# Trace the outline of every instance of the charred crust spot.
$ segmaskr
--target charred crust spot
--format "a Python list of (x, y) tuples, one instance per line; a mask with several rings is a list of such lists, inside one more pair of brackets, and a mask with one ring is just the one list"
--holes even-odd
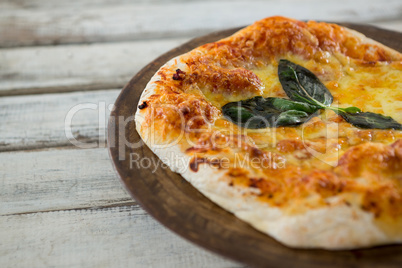
[(174, 74), (173, 75), (173, 80), (183, 80), (185, 76), (185, 72), (184, 72), (181, 70), (180, 69), (176, 69), (176, 73)]
[(191, 147), (185, 150), (187, 151), (184, 152), (189, 153), (204, 153), (208, 151), (208, 149), (204, 148), (195, 147)]
[(258, 188), (258, 183), (261, 179), (250, 178), (249, 185), (249, 187), (256, 188)]
[(253, 147), (251, 147), (250, 152), (251, 152), (251, 156), (254, 157), (262, 157), (264, 155), (263, 151), (260, 150), (260, 149)]
[(210, 160), (206, 158), (203, 158), (193, 157), (190, 162), (189, 165), (190, 169), (194, 172), (198, 172), (200, 163), (201, 164), (206, 163), (212, 166), (220, 168), (221, 167), (221, 163), (219, 159), (214, 159)]
[(204, 163), (205, 163), (207, 159), (205, 158), (199, 158), (196, 157), (192, 158), (192, 159), (189, 164), (190, 169), (194, 172), (198, 172), (199, 168), (199, 164)]
[(381, 210), (377, 205), (377, 203), (372, 201), (369, 201), (368, 203), (361, 206), (362, 209), (368, 211), (369, 211), (373, 213), (375, 218), (378, 218), (381, 214), (382, 211)]
[(148, 105), (144, 100), (143, 103), (138, 106), (139, 109), (146, 109), (144, 108), (148, 107)]
[(188, 107), (182, 107), (180, 110), (180, 112), (184, 115), (186, 115), (190, 113), (190, 108)]
[(266, 194), (267, 197), (272, 198), (274, 192), (279, 190), (278, 185), (263, 178), (250, 178), (248, 182), (248, 186), (252, 188), (257, 188), (260, 190), (262, 194)]

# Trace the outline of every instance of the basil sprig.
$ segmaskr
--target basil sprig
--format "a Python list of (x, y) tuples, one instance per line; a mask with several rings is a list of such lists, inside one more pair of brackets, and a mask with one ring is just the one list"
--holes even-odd
[(235, 123), (243, 127), (254, 129), (276, 126), (281, 126), (298, 125), (307, 121), (313, 113), (317, 111), (318, 107), (301, 102), (297, 102), (281, 98), (265, 98), (258, 96), (253, 98), (236, 102), (232, 102), (225, 105), (222, 108), (223, 113)]
[(341, 116), (348, 122), (353, 125), (360, 128), (379, 129), (402, 129), (402, 125), (390, 117), (370, 112), (362, 112), (359, 108), (355, 107), (339, 108), (330, 106), (333, 101), (333, 96), (321, 81), (309, 70), (301, 66), (287, 60), (281, 59), (278, 68), (278, 74), (280, 82), (285, 92), (290, 99), (276, 98), (272, 97), (268, 98), (264, 98), (260, 96), (241, 101), (228, 103), (222, 107), (223, 114), (233, 122), (243, 127), (254, 129), (270, 127), (287, 126), (296, 126), (308, 121), (309, 119), (318, 114), (319, 109), (328, 109), (332, 110)]

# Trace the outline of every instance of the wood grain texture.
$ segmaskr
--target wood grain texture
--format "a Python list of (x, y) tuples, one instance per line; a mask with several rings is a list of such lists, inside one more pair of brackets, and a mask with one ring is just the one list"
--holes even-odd
[[(2, 0), (0, 3), (0, 9), (3, 10), (10, 10), (10, 11), (18, 9), (41, 9), (46, 8), (46, 9), (69, 8), (73, 8), (77, 9), (88, 8), (92, 7), (93, 5), (104, 6), (111, 6), (130, 4), (155, 4), (172, 3), (195, 2), (200, 0), (60, 0), (56, 1), (52, 0)], [(217, 1), (215, 0), (203, 0), (206, 1)], [(242, 0), (232, 0), (235, 1), (244, 1)]]
[(77, 150), (73, 148), (58, 148), (44, 151), (27, 151), (8, 153), (0, 153), (0, 215), (21, 214), (31, 213), (42, 211), (63, 210), (126, 205), (134, 202), (124, 189), (116, 177), (106, 149), (104, 148)]
[[(147, 169), (130, 164), (130, 154), (140, 154), (143, 159), (150, 159), (157, 162), (157, 157), (145, 146), (138, 148), (122, 147), (110, 147), (111, 156), (123, 182), (130, 193), (150, 214), (167, 227), (184, 237), (198, 244), (221, 254), (242, 262), (256, 266), (291, 267), (399, 267), (402, 262), (402, 246), (388, 246), (362, 250), (346, 251), (305, 250), (288, 248), (277, 242), (268, 236), (257, 231), (228, 212), (222, 209), (206, 198), (188, 183), (179, 175), (166, 168), (160, 168), (154, 173)], [(144, 87), (159, 67), (172, 57), (183, 53), (203, 43), (213, 41), (229, 35), (238, 29), (233, 29), (209, 35), (195, 39), (161, 56), (139, 72), (122, 91), (115, 104), (116, 108), (112, 113), (111, 119), (117, 116), (128, 117), (135, 113), (136, 107), (133, 103), (137, 103)], [(402, 52), (402, 34), (378, 29), (370, 26), (350, 24), (343, 24)], [(110, 120), (109, 129), (109, 137), (125, 138), (132, 142), (140, 140), (134, 123), (129, 124), (124, 130), (119, 131), (114, 122)]]
[(203, 250), (178, 237), (167, 230), (154, 220), (142, 209), (136, 205), (129, 206), (113, 207), (98, 209), (84, 209), (4, 216), (0, 216), (0, 267), (140, 267), (165, 267), (169, 268), (184, 267), (241, 267), (241, 265), (219, 257)]
[[(0, 127), (0, 151), (7, 151), (33, 149), (49, 147), (68, 146), (72, 145), (71, 141), (83, 148), (90, 148), (105, 147), (107, 121), (110, 113), (110, 108), (121, 90), (106, 90), (68, 93), (5, 97), (0, 98), (0, 125), (8, 127)], [(66, 119), (68, 115), (72, 116), (71, 121)], [(71, 136), (66, 135), (66, 128), (69, 135)]]
[[(0, 96), (52, 93), (117, 88), (123, 87), (131, 77), (149, 62), (162, 53), (186, 41), (189, 38), (176, 38), (172, 39), (152, 40), (145, 41), (114, 43), (100, 43), (89, 45), (70, 45), (4, 49), (0, 49)], [(399, 29), (402, 33), (402, 20), (400, 21), (378, 23), (378, 25)]]
[(217, 1), (198, 1), (184, 2), (180, 1), (166, 2), (137, 2), (114, 5), (110, 2), (103, 4), (97, 5), (87, 1), (87, 5), (45, 5), (41, 7), (40, 3), (36, 8), (7, 8), (0, 10), (0, 47), (59, 44), (116, 41), (124, 41), (155, 38), (187, 36), (197, 36), (214, 30), (250, 24), (257, 20), (265, 17), (279, 14), (299, 19), (309, 19), (333, 21), (346, 21), (363, 22), (367, 21), (401, 19), (402, 15), (402, 2), (398, 0), (389, 0), (385, 5), (383, 1), (373, 0), (360, 0), (350, 1), (346, 0), (330, 1), (312, 0), (306, 1), (302, 4), (297, 0), (270, 0), (236, 1), (221, 0)]
[(122, 88), (136, 72), (159, 55), (189, 39), (187, 38), (115, 43), (108, 43), (88, 45), (72, 45), (64, 46), (0, 49), (0, 96), (28, 94), (50, 93), (99, 89)]

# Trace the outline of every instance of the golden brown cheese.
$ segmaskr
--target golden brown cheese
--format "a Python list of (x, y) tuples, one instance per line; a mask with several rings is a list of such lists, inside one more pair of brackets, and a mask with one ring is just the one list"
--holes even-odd
[(187, 63), (191, 73), (183, 79), (186, 86), (192, 86), (196, 85), (204, 91), (209, 91), (213, 93), (219, 93), (227, 96), (240, 94), (243, 96), (250, 92), (250, 96), (255, 95), (261, 95), (262, 91), (262, 83), (258, 76), (252, 71), (242, 68), (229, 69), (216, 66), (209, 63), (199, 62)]
[[(142, 112), (146, 119), (145, 124), (157, 126), (156, 131), (165, 139), (184, 129), (192, 142), (184, 141), (180, 144), (183, 151), (193, 157), (191, 164), (194, 171), (201, 165), (207, 164), (226, 171), (225, 179), (229, 186), (256, 188), (261, 201), (285, 208), (290, 212), (302, 211), (302, 207), (309, 208), (329, 205), (329, 197), (337, 197), (348, 206), (356, 201), (356, 193), (363, 209), (374, 213), (377, 218), (383, 215), (402, 216), (402, 132), (392, 130), (365, 130), (354, 127), (332, 112), (327, 111), (299, 127), (282, 127), (274, 129), (251, 130), (238, 127), (223, 118), (220, 109), (225, 103), (259, 95), (265, 97), (287, 97), (280, 85), (277, 73), (277, 63), (280, 58), (286, 58), (309, 69), (317, 75), (334, 96), (334, 105), (359, 107), (364, 111), (382, 113), (402, 122), (402, 56), (380, 45), (362, 40), (338, 25), (313, 22), (306, 23), (280, 17), (272, 17), (260, 21), (240, 31), (234, 36), (197, 48), (182, 58), (189, 70), (172, 72), (167, 68), (160, 70), (161, 80), (157, 82), (158, 86)], [(220, 161), (224, 158), (231, 160), (227, 168)]]

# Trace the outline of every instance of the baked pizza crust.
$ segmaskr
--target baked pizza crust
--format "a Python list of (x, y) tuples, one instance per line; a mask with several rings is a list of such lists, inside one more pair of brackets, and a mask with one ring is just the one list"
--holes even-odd
[[(386, 244), (402, 242), (402, 231), (396, 235), (392, 232), (387, 232), (376, 223), (374, 213), (363, 209), (359, 203), (351, 204), (343, 201), (336, 197), (328, 198), (325, 206), (304, 210), (300, 213), (287, 213), (280, 207), (273, 206), (266, 202), (262, 202), (255, 193), (257, 189), (249, 187), (229, 187), (226, 179), (227, 175), (226, 170), (207, 165), (199, 165), (195, 171), (188, 167), (194, 159), (192, 154), (185, 151), (180, 141), (172, 146), (159, 146), (159, 140), (162, 144), (165, 137), (159, 133), (156, 133), (145, 121), (142, 109), (137, 108), (135, 119), (137, 131), (148, 146), (171, 170), (180, 174), (190, 183), (204, 195), (217, 204), (251, 225), (258, 230), (271, 236), (282, 243), (291, 247), (310, 248), (321, 248), (334, 250), (360, 248)], [(160, 68), (147, 85), (140, 98), (139, 104), (150, 102), (153, 95), (158, 95), (157, 88), (162, 85), (157, 82), (163, 80), (163, 73), (174, 73), (178, 68), (186, 73), (191, 71), (185, 63), (188, 53), (172, 59)], [(402, 59), (401, 54), (353, 30), (344, 28), (349, 34), (356, 37), (363, 43), (373, 44), (385, 50), (396, 59)]]

